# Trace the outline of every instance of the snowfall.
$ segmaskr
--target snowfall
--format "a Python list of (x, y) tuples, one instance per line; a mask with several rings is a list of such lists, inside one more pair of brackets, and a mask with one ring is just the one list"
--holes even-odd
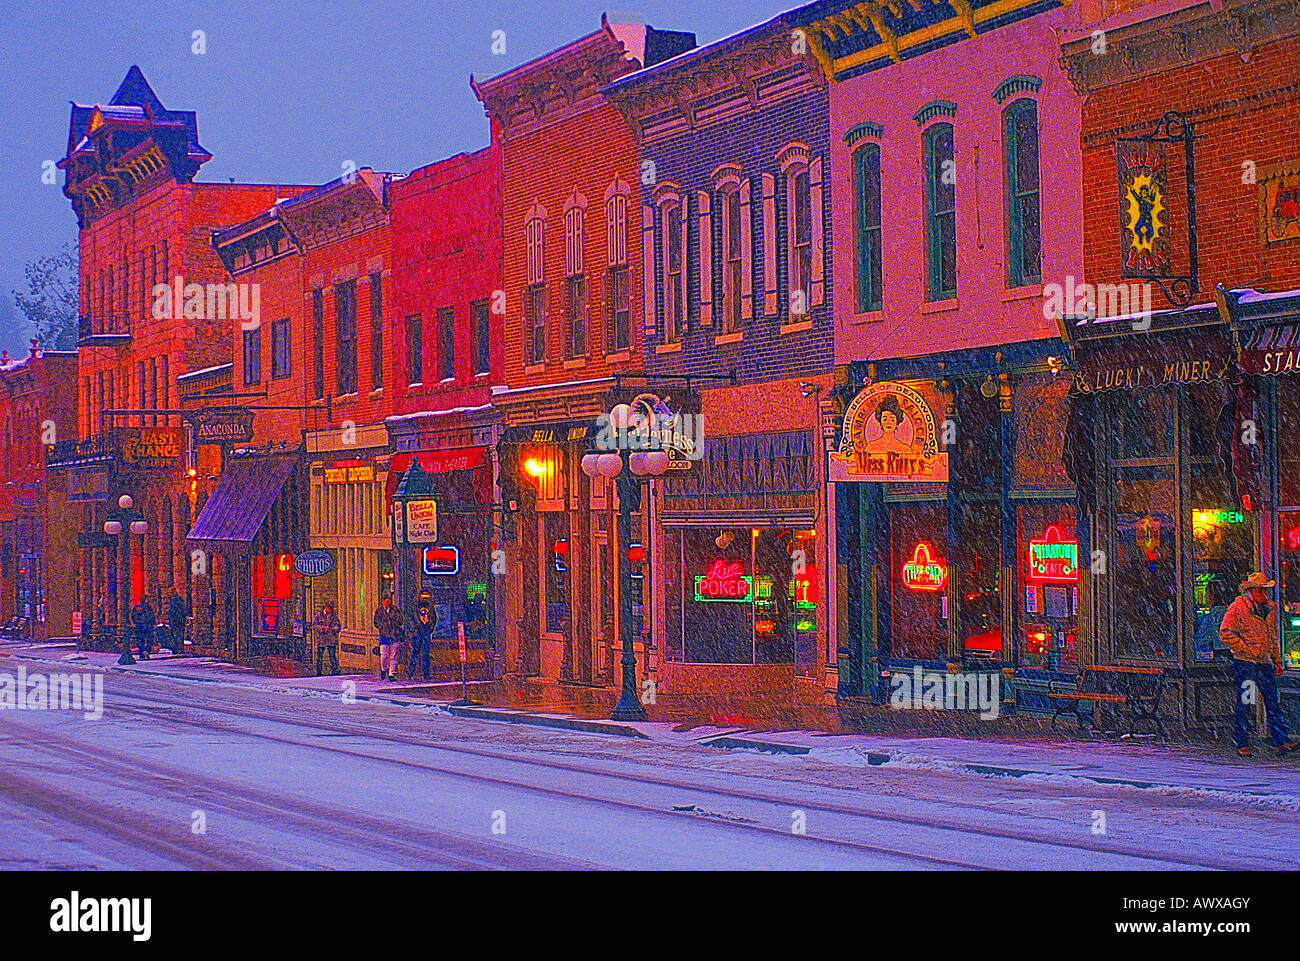
[(87, 869), (573, 869), (1235, 869), (1294, 868), (1300, 851), (1300, 763), (1260, 755), (1247, 761), (1199, 746), (1061, 739), (1011, 742), (685, 727), (668, 724), (584, 724), (576, 731), (564, 717), (449, 705), (408, 695), (369, 676), (271, 679), (231, 665), (197, 658), (160, 658), (120, 668), (112, 655), (70, 653), (67, 647), (0, 643), (0, 676), (74, 674), (102, 677), (102, 711), (0, 708), (0, 868)]

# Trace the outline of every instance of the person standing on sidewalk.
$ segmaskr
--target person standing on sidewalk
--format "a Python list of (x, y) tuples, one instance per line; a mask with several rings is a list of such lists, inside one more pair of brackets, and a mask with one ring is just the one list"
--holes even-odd
[(398, 648), (404, 632), (404, 622), (401, 610), (394, 604), (391, 592), (385, 592), (380, 605), (375, 612), (373, 624), (379, 635), (380, 643), (380, 678), (386, 680), (396, 680), (396, 670), (398, 655)]
[(331, 673), (335, 675), (339, 674), (337, 647), (341, 625), (330, 603), (326, 602), (317, 613), (312, 623), (313, 634), (316, 646), (315, 659), (315, 670), (317, 677), (322, 674), (324, 656), (328, 653), (332, 668)]
[(168, 600), (168, 620), (171, 644), (175, 653), (184, 654), (185, 627), (188, 616), (188, 606), (181, 594), (178, 586), (174, 586), (172, 594)]
[(143, 594), (140, 600), (130, 612), (130, 617), (137, 640), (140, 660), (149, 659), (149, 651), (152, 646), (154, 633), (157, 625), (156, 613)]
[(412, 636), (412, 649), (407, 671), (408, 677), (415, 678), (417, 665), (421, 668), (424, 681), (430, 680), (430, 643), (434, 624), (428, 602), (422, 596), (414, 624)]
[(1226, 610), (1220, 629), (1220, 639), (1232, 654), (1236, 694), (1234, 702), (1234, 743), (1240, 756), (1251, 756), (1249, 727), (1255, 704), (1262, 697), (1271, 739), (1278, 755), (1293, 751), (1281, 712), (1275, 678), (1284, 672), (1276, 640), (1276, 604), (1268, 598), (1267, 591), (1276, 585), (1261, 572), (1251, 574), (1241, 585), (1241, 593)]

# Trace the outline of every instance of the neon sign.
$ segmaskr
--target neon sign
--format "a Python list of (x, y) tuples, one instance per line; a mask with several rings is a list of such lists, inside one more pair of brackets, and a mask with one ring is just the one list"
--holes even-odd
[(903, 564), (901, 571), (903, 586), (915, 590), (939, 591), (945, 586), (947, 570), (941, 558), (934, 558), (930, 544), (921, 541), (916, 547), (910, 561)]
[(1193, 523), (1194, 527), (1217, 525), (1236, 525), (1245, 523), (1244, 513), (1238, 511), (1222, 510), (1216, 509), (1214, 510), (1198, 510), (1194, 512)]
[(705, 574), (695, 576), (694, 598), (695, 602), (722, 602), (749, 603), (753, 597), (753, 576), (742, 574), (743, 568), (740, 562), (729, 562), (717, 559)]
[(1065, 539), (1057, 526), (1050, 525), (1041, 539), (1030, 539), (1028, 546), (1028, 580), (1038, 583), (1076, 583), (1078, 579), (1078, 541)]
[(1285, 539), (1288, 550), (1300, 550), (1300, 527), (1295, 527), (1286, 532)]

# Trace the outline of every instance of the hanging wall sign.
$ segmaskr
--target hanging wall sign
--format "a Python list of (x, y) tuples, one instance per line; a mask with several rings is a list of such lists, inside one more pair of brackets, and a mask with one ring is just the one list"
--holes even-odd
[(945, 585), (947, 571), (942, 559), (935, 557), (932, 546), (924, 541), (917, 544), (910, 561), (903, 564), (901, 572), (902, 582), (905, 587), (915, 590), (934, 591), (942, 590)]
[(167, 468), (173, 466), (180, 457), (181, 449), (178, 431), (167, 428), (119, 428), (118, 433), (120, 457), (123, 466), (129, 469), (148, 469)]
[(1029, 539), (1027, 580), (1036, 583), (1075, 583), (1078, 579), (1078, 541), (1065, 539), (1057, 526), (1053, 525), (1047, 528), (1041, 539)]
[(1276, 244), (1284, 241), (1300, 239), (1300, 159), (1260, 170), (1258, 178), (1258, 187), (1260, 198), (1261, 239), (1266, 244)]
[(743, 573), (742, 563), (716, 560), (705, 574), (695, 576), (694, 600), (698, 602), (726, 602), (747, 603), (753, 600), (753, 577)]
[(253, 411), (248, 409), (236, 410), (213, 410), (198, 412), (190, 419), (195, 443), (201, 445), (213, 445), (229, 443), (249, 443), (253, 437)]
[(312, 577), (324, 575), (333, 569), (334, 563), (333, 558), (328, 550), (313, 548), (300, 553), (294, 558), (293, 567), (302, 575), (306, 577)]
[[(942, 403), (933, 387), (927, 384), (911, 385), (899, 382), (882, 382), (863, 388), (845, 410), (838, 449), (830, 454), (831, 481), (895, 482), (946, 482), (948, 478), (948, 453), (941, 450), (934, 409)], [(927, 399), (923, 391), (933, 396)]]
[(438, 541), (438, 517), (436, 499), (423, 499), (405, 501), (405, 543), (414, 545), (432, 543)]
[(1168, 191), (1164, 144), (1147, 140), (1120, 140), (1117, 145), (1117, 166), (1122, 276), (1136, 278), (1167, 277), (1172, 273), (1167, 215)]

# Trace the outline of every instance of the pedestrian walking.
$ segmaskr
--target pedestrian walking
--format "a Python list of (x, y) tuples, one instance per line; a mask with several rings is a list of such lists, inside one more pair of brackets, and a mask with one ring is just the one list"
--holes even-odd
[(386, 680), (396, 680), (396, 670), (398, 654), (398, 648), (404, 633), (404, 622), (402, 612), (394, 603), (391, 592), (385, 592), (380, 605), (376, 610), (373, 622), (380, 638), (380, 678)]
[(130, 617), (137, 641), (140, 659), (149, 659), (149, 651), (152, 647), (154, 634), (157, 624), (156, 613), (146, 597), (142, 596), (139, 602), (130, 612)]
[(315, 670), (317, 677), (322, 674), (324, 654), (328, 653), (332, 668), (331, 673), (335, 675), (339, 674), (337, 647), (341, 626), (330, 602), (325, 602), (311, 623), (316, 646), (315, 661)]
[(415, 678), (418, 664), (426, 681), (430, 679), (430, 645), (434, 624), (428, 602), (421, 598), (412, 634), (412, 649), (407, 671), (408, 677)]
[(1256, 571), (1241, 583), (1241, 594), (1228, 606), (1220, 628), (1220, 639), (1232, 654), (1236, 695), (1234, 701), (1234, 743), (1240, 756), (1251, 757), (1250, 724), (1255, 704), (1262, 698), (1271, 740), (1277, 753), (1281, 755), (1293, 750), (1281, 712), (1275, 677), (1282, 674), (1283, 666), (1276, 640), (1276, 604), (1269, 599), (1267, 591), (1276, 585), (1262, 573)]
[(178, 587), (174, 587), (172, 594), (168, 600), (168, 622), (173, 650), (177, 653), (184, 653), (185, 628), (188, 616), (188, 606)]

